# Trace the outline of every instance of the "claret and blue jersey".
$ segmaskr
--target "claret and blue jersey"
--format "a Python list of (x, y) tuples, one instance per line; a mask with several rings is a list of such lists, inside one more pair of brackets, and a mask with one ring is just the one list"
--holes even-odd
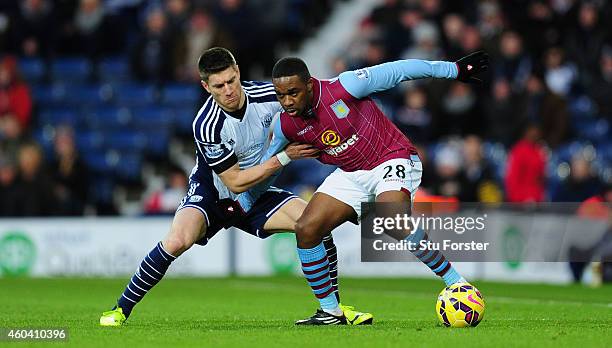
[(274, 140), (265, 159), (271, 156), (292, 141), (312, 144), (322, 151), (319, 160), (324, 163), (335, 165), (346, 171), (369, 170), (388, 160), (396, 158), (407, 158), (417, 152), (410, 142), (383, 113), (368, 95), (391, 88), (404, 81), (430, 77), (454, 79), (457, 75), (457, 68), (454, 63), (441, 61), (427, 61), (411, 59), (386, 63), (380, 65), (343, 73), (331, 80), (321, 80), (312, 78), (313, 88), (313, 106), (315, 117), (306, 119), (282, 113), (274, 128)]
[[(348, 172), (359, 170), (369, 170), (386, 161), (397, 158), (407, 158), (418, 153), (410, 140), (388, 119), (369, 96), (373, 93), (389, 89), (404, 81), (427, 78), (437, 78), (456, 79), (458, 71), (454, 62), (409, 59), (386, 63), (358, 70), (345, 72), (330, 80), (320, 80), (312, 77), (313, 89), (313, 105), (315, 117), (307, 119), (292, 117), (283, 112), (273, 126), (273, 140), (261, 161), (265, 161), (279, 152), (290, 142), (310, 143), (321, 150), (321, 156), (317, 159), (323, 163), (335, 165)], [(240, 197), (241, 204), (258, 196), (273, 180), (273, 178), (251, 189), (247, 194)]]

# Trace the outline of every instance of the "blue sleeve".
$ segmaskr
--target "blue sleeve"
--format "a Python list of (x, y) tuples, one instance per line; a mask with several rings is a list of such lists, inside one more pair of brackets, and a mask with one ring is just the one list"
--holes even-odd
[(282, 131), (280, 118), (276, 119), (273, 125), (273, 137), (271, 142), (265, 155), (261, 159), (260, 163), (264, 162), (276, 154), (280, 152), (289, 144), (289, 140), (287, 139)]
[(357, 98), (362, 98), (372, 93), (389, 89), (404, 81), (434, 77), (432, 78), (456, 79), (458, 72), (455, 62), (437, 61), (429, 61), (414, 59), (407, 59), (382, 64), (353, 71), (342, 72), (339, 76), (339, 80), (343, 87), (353, 96)]
[[(251, 209), (255, 202), (262, 194), (266, 192), (283, 170), (281, 169), (266, 179), (245, 192), (239, 194), (237, 200), (245, 212), (247, 212)], [(260, 161), (261, 164), (266, 161), (284, 149), (289, 143), (289, 141), (282, 132), (280, 124), (280, 119), (277, 119), (273, 128), (273, 137), (268, 149)]]

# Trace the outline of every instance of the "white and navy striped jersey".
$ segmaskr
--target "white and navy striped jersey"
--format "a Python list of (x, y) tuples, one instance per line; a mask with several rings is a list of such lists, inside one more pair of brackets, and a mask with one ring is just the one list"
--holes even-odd
[(207, 185), (211, 180), (221, 199), (226, 198), (236, 199), (237, 195), (231, 192), (223, 183), (218, 175), (237, 163), (242, 168), (248, 168), (258, 164), (264, 155), (268, 145), (269, 129), (273, 119), (282, 109), (276, 97), (273, 85), (269, 82), (241, 81), (246, 97), (246, 108), (242, 119), (237, 118), (226, 112), (209, 96), (197, 115), (193, 123), (193, 129), (196, 146), (196, 164), (191, 173), (190, 180)]

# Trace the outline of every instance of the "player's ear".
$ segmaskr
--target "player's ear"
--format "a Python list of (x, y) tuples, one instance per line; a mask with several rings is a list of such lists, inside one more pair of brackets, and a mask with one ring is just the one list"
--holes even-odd
[(210, 93), (210, 90), (207, 82), (203, 80), (201, 80), (201, 84), (204, 89), (209, 93)]
[(235, 68), (235, 69), (237, 73), (237, 77), (238, 81), (242, 80), (240, 78), (240, 70), (238, 65), (236, 63)]
[(312, 81), (310, 78), (306, 84), (307, 91), (310, 95), (312, 93), (313, 87)]

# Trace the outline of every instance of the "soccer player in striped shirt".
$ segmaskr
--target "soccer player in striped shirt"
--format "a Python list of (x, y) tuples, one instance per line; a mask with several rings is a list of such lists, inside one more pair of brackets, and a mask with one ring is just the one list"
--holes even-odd
[[(223, 228), (235, 227), (260, 238), (265, 238), (276, 232), (293, 231), (297, 220), (305, 208), (307, 203), (290, 192), (268, 186), (258, 194), (257, 200), (237, 202), (239, 194), (264, 180), (282, 168), (289, 160), (315, 156), (319, 152), (308, 145), (293, 144), (286, 147), (284, 151), (260, 163), (265, 153), (270, 128), (273, 116), (282, 110), (275, 94), (272, 84), (268, 82), (250, 82), (240, 81), (240, 72), (233, 56), (228, 50), (221, 48), (212, 48), (203, 53), (199, 61), (199, 68), (203, 86), (210, 94), (193, 122), (193, 129), (196, 148), (196, 164), (190, 176), (189, 191), (180, 203), (167, 236), (148, 253), (127, 285), (114, 308), (102, 314), (100, 324), (104, 326), (120, 326), (126, 321), (133, 309), (153, 287), (161, 281), (172, 262), (195, 244), (206, 245), (211, 238)], [(327, 237), (325, 245), (330, 254), (326, 263), (333, 266), (336, 261), (333, 255), (336, 249), (332, 239)], [(364, 322), (373, 319), (371, 314), (352, 310), (347, 314)], [(337, 278), (336, 267), (328, 267), (327, 277)], [(333, 285), (333, 296), (339, 300), (336, 280)]]
[[(273, 70), (273, 82), (277, 96), (284, 110), (274, 127), (274, 139), (265, 159), (290, 142), (310, 143), (321, 151), (318, 161), (340, 167), (321, 184), (296, 225), (297, 249), (304, 274), (321, 307), (312, 317), (295, 322), (300, 325), (324, 325), (345, 323), (347, 319), (334, 296), (328, 272), (328, 259), (323, 240), (334, 228), (347, 221), (355, 221), (361, 217), (361, 202), (392, 202), (403, 212), (410, 211), (412, 201), (421, 180), (422, 166), (415, 147), (383, 113), (369, 96), (372, 93), (392, 88), (403, 81), (426, 78), (455, 79), (464, 82), (480, 82), (476, 75), (488, 68), (488, 55), (483, 52), (476, 52), (454, 62), (407, 59), (342, 73), (336, 79), (324, 80), (311, 77), (306, 64), (298, 58), (286, 58), (278, 61)], [(415, 250), (414, 254), (448, 285), (465, 281), (440, 252)], [(418, 229), (400, 237), (416, 243), (428, 238), (424, 231)]]

